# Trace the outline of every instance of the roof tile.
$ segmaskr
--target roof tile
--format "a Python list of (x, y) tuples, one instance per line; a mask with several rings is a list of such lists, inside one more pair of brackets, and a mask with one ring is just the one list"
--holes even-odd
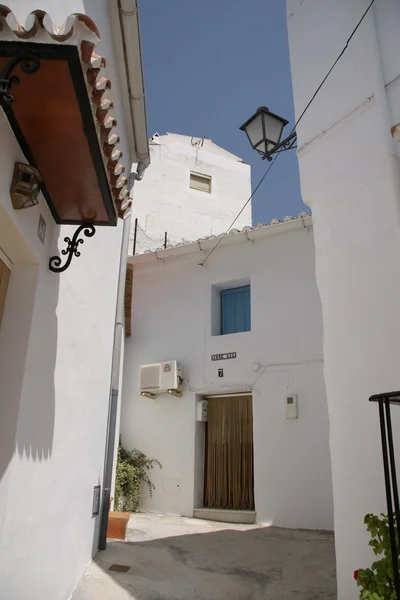
[[(302, 212), (295, 217), (289, 216), (285, 217), (282, 221), (274, 217), (269, 223), (260, 223), (255, 226), (244, 226), (241, 230), (233, 228), (228, 232), (229, 235), (233, 235), (248, 231), (251, 231), (256, 229), (265, 228), (278, 225), (282, 225), (287, 222), (296, 220), (300, 220), (312, 216), (308, 213)], [(218, 235), (211, 234), (193, 241), (183, 240), (173, 245), (169, 244), (166, 248), (180, 247), (212, 239), (216, 239), (226, 235), (226, 232)], [(154, 249), (148, 249), (144, 250), (143, 254), (147, 254), (164, 250), (165, 250), (164, 246)]]

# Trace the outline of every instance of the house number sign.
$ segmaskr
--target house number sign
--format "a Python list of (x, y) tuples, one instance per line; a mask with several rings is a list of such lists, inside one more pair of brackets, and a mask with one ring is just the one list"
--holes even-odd
[(212, 361), (216, 361), (232, 359), (236, 359), (237, 357), (237, 353), (235, 352), (229, 352), (227, 353), (215, 354), (211, 355), (211, 359)]

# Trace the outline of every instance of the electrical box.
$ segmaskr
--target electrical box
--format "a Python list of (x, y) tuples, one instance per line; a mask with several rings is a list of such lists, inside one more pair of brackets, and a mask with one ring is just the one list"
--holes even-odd
[(170, 390), (179, 390), (183, 381), (181, 365), (174, 360), (170, 361), (141, 366), (140, 373), (140, 391), (155, 394), (164, 393)]
[(207, 422), (208, 420), (208, 404), (207, 400), (205, 400), (197, 402), (196, 407), (196, 421), (201, 422)]
[(286, 396), (285, 406), (286, 414), (286, 419), (297, 419), (298, 417), (298, 399), (297, 395), (293, 394)]

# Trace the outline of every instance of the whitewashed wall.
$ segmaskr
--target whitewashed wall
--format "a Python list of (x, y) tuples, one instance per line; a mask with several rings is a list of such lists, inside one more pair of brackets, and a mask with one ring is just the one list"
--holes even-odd
[[(9, 191), (14, 162), (24, 158), (3, 115), (0, 110), (0, 247), (9, 257), (13, 265), (0, 333), (0, 596), (6, 600), (67, 600), (97, 548), (98, 519), (92, 518), (93, 485), (102, 484), (119, 257), (122, 228), (97, 228), (96, 235), (81, 246), (81, 258), (75, 258), (67, 271), (58, 276), (48, 270), (48, 259), (65, 247), (64, 237), (73, 233), (75, 227), (56, 227), (43, 198), (37, 207), (17, 212), (12, 209)], [(113, 90), (122, 148), (126, 159), (129, 155), (118, 88), (118, 75), (115, 68), (107, 2), (68, 1), (58, 2), (42, 0), (39, 7), (48, 11), (56, 24), (61, 24), (71, 12), (87, 12), (97, 24), (103, 37), (100, 51), (108, 57), (108, 73), (113, 79)], [(30, 11), (37, 7), (37, 2), (7, 2), (22, 22)], [(45, 245), (41, 244), (36, 234), (40, 213), (47, 223)]]
[[(193, 138), (189, 136), (167, 133), (156, 138), (150, 143), (151, 167), (141, 185), (136, 191), (133, 212), (131, 241), (133, 246), (134, 220), (138, 217), (138, 230), (136, 252), (141, 253), (148, 249), (152, 250), (163, 246), (166, 231), (168, 244), (175, 244), (185, 240), (192, 241), (211, 234), (218, 235), (226, 230), (251, 194), (250, 168), (237, 157), (207, 139)], [(190, 171), (212, 176), (211, 193), (190, 189)], [(236, 222), (235, 227), (239, 229), (251, 224), (251, 202)]]
[[(132, 336), (126, 343), (121, 431), (123, 444), (127, 449), (137, 448), (162, 462), (162, 470), (155, 468), (150, 475), (157, 487), (151, 500), (146, 493), (145, 509), (192, 516), (194, 507), (201, 507), (202, 473), (202, 423), (195, 423), (195, 403), (206, 391), (214, 393), (239, 392), (255, 383), (253, 391), (254, 417), (255, 496), (258, 521), (288, 527), (333, 528), (331, 476), (328, 440), (328, 417), (322, 369), (322, 318), (314, 271), (314, 248), (312, 228), (304, 228), (298, 222), (298, 229), (287, 233), (286, 224), (274, 227), (280, 234), (258, 239), (254, 242), (234, 243), (215, 252), (203, 268), (198, 266), (199, 254), (160, 260), (135, 266), (134, 274)], [(211, 336), (212, 285), (246, 280), (251, 279), (252, 332), (220, 336)], [(166, 394), (151, 400), (141, 397), (139, 391), (139, 370), (141, 365), (171, 359), (181, 362), (192, 392), (185, 384), (183, 398), (175, 398)], [(285, 420), (285, 397), (289, 392), (299, 394), (299, 420)], [(237, 359), (211, 363), (211, 354), (237, 351)], [(264, 373), (254, 371), (253, 362), (264, 366)], [(220, 379), (217, 372), (222, 366), (225, 378)]]
[[(371, 394), (400, 388), (398, 361), (400, 282), (399, 208), (400, 204), (399, 147), (390, 137), (390, 126), (400, 121), (400, 39), (398, 33), (400, 6), (396, 0), (376, 3), (350, 43), (349, 47), (299, 125), (299, 159), (303, 200), (312, 207), (315, 233), (317, 281), (323, 309), (325, 373), (330, 421), (330, 436), (333, 478), (337, 567), (339, 600), (349, 600), (358, 598), (358, 590), (353, 579), (353, 569), (370, 566), (373, 557), (363, 523), (364, 514), (386, 512), (377, 407), (367, 402)], [(296, 113), (300, 114), (369, 4), (368, 0), (323, 0), (316, 2), (287, 0), (290, 51)], [(400, 415), (396, 413), (395, 430), (399, 431)]]

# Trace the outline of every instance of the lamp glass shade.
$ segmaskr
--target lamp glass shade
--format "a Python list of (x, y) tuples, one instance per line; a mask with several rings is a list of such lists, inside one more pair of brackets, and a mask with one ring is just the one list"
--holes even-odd
[(262, 154), (271, 153), (280, 142), (283, 129), (288, 121), (272, 113), (265, 107), (260, 107), (254, 115), (239, 128), (246, 133), (253, 148)]
[(271, 113), (263, 113), (264, 126), (265, 130), (265, 139), (272, 143), (273, 145), (277, 145), (280, 141), (283, 128), (286, 123), (282, 120)]
[(263, 123), (263, 117), (262, 113), (256, 113), (252, 119), (246, 124), (245, 131), (253, 148), (257, 148), (264, 138)]

